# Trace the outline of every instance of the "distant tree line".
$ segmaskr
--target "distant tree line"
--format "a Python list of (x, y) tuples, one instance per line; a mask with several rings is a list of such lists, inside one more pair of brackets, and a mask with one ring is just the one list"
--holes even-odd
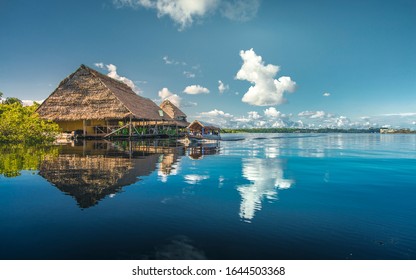
[(346, 129), (338, 128), (320, 128), (316, 129), (310, 128), (245, 128), (237, 129), (229, 128), (225, 128), (220, 131), (223, 133), (380, 133), (380, 128), (357, 129), (357, 128)]

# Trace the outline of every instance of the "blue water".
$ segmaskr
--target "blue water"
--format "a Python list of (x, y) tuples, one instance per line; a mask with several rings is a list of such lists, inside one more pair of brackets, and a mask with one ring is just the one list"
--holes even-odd
[(149, 143), (147, 147), (140, 144), (90, 144), (79, 147), (61, 147), (58, 154), (44, 157), (36, 170), (22, 171), (20, 176), (10, 177), (0, 176), (0, 259), (416, 259), (416, 135), (348, 134), (232, 134), (223, 136), (225, 140), (216, 145), (186, 148), (177, 144)]

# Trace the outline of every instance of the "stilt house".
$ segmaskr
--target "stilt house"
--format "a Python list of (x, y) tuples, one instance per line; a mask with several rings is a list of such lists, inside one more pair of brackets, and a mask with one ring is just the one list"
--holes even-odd
[(82, 64), (76, 71), (63, 80), (55, 90), (40, 106), (37, 111), (41, 118), (55, 121), (61, 128), (63, 132), (73, 132), (81, 134), (85, 137), (107, 137), (120, 135), (127, 136), (150, 134), (158, 134), (164, 126), (174, 124), (173, 119), (151, 100), (138, 95), (128, 86), (122, 82), (118, 81), (100, 73)]

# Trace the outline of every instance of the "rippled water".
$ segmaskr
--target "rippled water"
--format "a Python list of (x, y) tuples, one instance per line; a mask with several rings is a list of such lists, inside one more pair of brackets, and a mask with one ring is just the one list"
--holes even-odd
[(90, 142), (76, 146), (56, 147), (37, 154), (30, 150), (3, 149), (0, 164), (0, 246), (0, 259), (416, 259), (416, 135), (342, 134), (227, 134), (219, 144), (185, 148), (177, 143), (124, 143)]

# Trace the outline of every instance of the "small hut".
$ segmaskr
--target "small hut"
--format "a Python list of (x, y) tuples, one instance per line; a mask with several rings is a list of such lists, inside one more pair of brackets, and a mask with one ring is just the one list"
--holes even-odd
[(187, 120), (187, 115), (176, 106), (169, 100), (165, 99), (160, 106), (160, 107), (164, 112), (167, 115), (173, 119), (173, 124), (172, 122), (171, 128), (175, 129), (176, 133), (176, 135), (185, 134), (186, 130), (186, 127), (190, 124)]
[(131, 88), (122, 82), (118, 81), (100, 73), (82, 64), (76, 71), (63, 80), (55, 90), (41, 105), (37, 110), (40, 117), (46, 119), (54, 121), (60, 126), (63, 132), (76, 132), (86, 137), (105, 137), (119, 135), (130, 136), (148, 134), (158, 134), (158, 127), (173, 123), (172, 118), (167, 114), (151, 100), (140, 96), (133, 92)]
[(189, 135), (191, 136), (205, 138), (211, 138), (213, 139), (218, 138), (219, 140), (220, 128), (212, 124), (196, 120), (194, 120), (188, 127)]
[(179, 127), (183, 128), (187, 127), (190, 123), (187, 120), (187, 115), (171, 102), (171, 101), (167, 99), (165, 100), (164, 100), (160, 106), (160, 107), (165, 113), (166, 114), (173, 119), (175, 124)]

